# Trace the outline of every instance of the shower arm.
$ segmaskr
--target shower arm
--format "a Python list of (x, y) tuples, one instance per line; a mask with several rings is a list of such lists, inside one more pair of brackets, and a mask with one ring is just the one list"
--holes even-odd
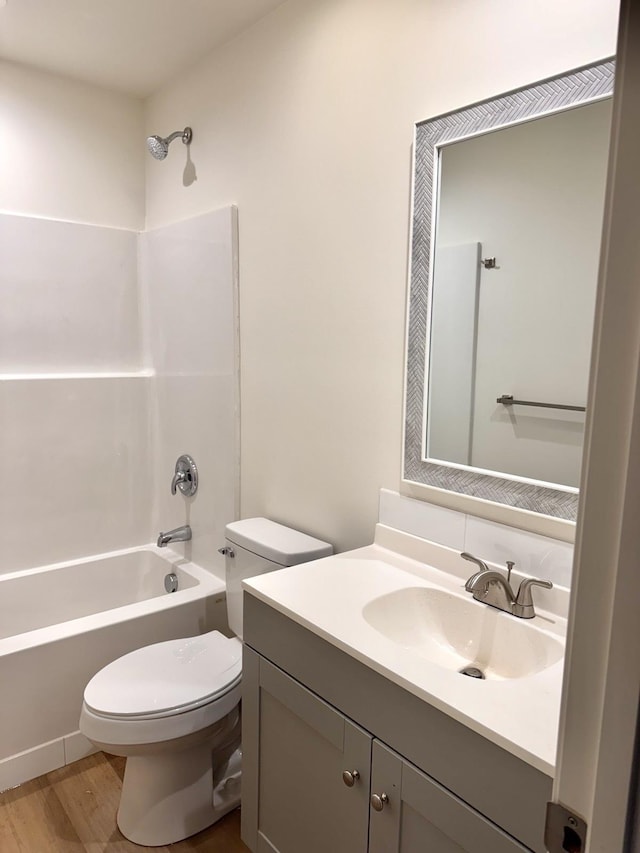
[(181, 137), (184, 144), (188, 144), (191, 142), (192, 134), (191, 128), (187, 127), (183, 130), (179, 130), (172, 133), (164, 139), (164, 140), (167, 145), (171, 143), (175, 138)]

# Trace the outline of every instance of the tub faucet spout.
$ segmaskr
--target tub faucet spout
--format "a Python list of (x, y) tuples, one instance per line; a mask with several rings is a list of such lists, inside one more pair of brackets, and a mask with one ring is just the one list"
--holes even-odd
[(160, 532), (157, 541), (157, 547), (166, 547), (170, 542), (187, 541), (192, 539), (192, 532), (189, 525), (185, 525), (166, 532)]

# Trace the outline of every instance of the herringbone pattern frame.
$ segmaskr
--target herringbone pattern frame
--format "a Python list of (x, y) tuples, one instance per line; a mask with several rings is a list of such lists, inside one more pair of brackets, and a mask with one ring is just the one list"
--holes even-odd
[(437, 146), (442, 144), (586, 103), (611, 95), (614, 81), (614, 61), (609, 61), (588, 67), (416, 125), (415, 142), (413, 219), (412, 224), (404, 441), (404, 479), (560, 518), (576, 520), (578, 495), (564, 490), (518, 482), (505, 476), (484, 475), (464, 468), (425, 461), (423, 457), (425, 373), (428, 333), (430, 273), (434, 188), (434, 168), (437, 163)]

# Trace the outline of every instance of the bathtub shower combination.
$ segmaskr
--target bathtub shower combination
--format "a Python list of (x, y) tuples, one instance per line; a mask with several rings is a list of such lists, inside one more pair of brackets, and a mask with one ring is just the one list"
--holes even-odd
[[(224, 560), (218, 553), (226, 524), (238, 515), (237, 394), (237, 213), (229, 207), (144, 232), (0, 213), (3, 259), (0, 269), (0, 291), (11, 300), (11, 310), (0, 315), (0, 402), (3, 456), (19, 465), (20, 473), (2, 499), (3, 541), (0, 559), (0, 791), (81, 758), (94, 748), (77, 731), (84, 687), (106, 664), (139, 647), (216, 630), (228, 631), (224, 601)], [(195, 498), (184, 493), (174, 474), (177, 495), (171, 492), (173, 464), (184, 450), (196, 453), (202, 488)], [(190, 524), (194, 539), (176, 544), (175, 552), (154, 546), (159, 531)], [(170, 334), (186, 303), (191, 307), (188, 337)], [(154, 140), (156, 156), (167, 150), (174, 134)], [(165, 592), (165, 577), (176, 574), (178, 591)], [(187, 128), (178, 135), (187, 143)]]
[[(0, 682), (3, 686), (0, 719), (0, 791), (70, 762), (94, 750), (77, 729), (85, 685), (98, 670), (124, 653), (155, 642), (200, 634), (215, 629), (226, 631), (224, 582), (208, 571), (165, 550), (150, 546), (109, 553), (88, 559), (21, 571), (0, 576)], [(177, 576), (177, 591), (167, 593), (164, 582), (168, 575)]]

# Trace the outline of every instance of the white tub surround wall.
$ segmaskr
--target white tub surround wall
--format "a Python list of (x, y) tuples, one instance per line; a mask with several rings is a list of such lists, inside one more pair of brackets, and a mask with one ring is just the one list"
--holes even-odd
[(4, 532), (0, 573), (148, 542), (151, 535), (151, 447), (148, 415), (149, 371), (143, 367), (137, 272), (137, 233), (125, 230), (0, 214), (0, 289), (5, 307), (0, 316), (0, 452), (9, 470), (20, 473), (0, 495), (0, 509)]
[(5, 61), (0, 61), (0, 185), (2, 189), (0, 209), (6, 212), (134, 229), (142, 229), (144, 222), (144, 160), (145, 154), (142, 100)]
[[(141, 234), (140, 275), (148, 317), (147, 356), (155, 371), (151, 417), (155, 441), (153, 526), (154, 533), (190, 523), (194, 539), (182, 547), (194, 562), (224, 577), (224, 559), (216, 550), (224, 545), (224, 525), (238, 517), (239, 496), (238, 409), (237, 212), (231, 207)], [(199, 472), (198, 494), (191, 499), (171, 494), (170, 486), (177, 458), (186, 452), (194, 458)]]
[(51, 374), (139, 372), (142, 366), (137, 270), (138, 235), (134, 231), (21, 216), (0, 214), (0, 290), (4, 306), (0, 316), (0, 374)]
[[(0, 214), (0, 290), (8, 306), (0, 318), (0, 451), (22, 474), (0, 498), (0, 509), (6, 528), (0, 573), (154, 541), (158, 532), (190, 522), (194, 537), (186, 552), (202, 565), (224, 573), (224, 560), (216, 552), (224, 542), (224, 525), (236, 518), (239, 469), (237, 445), (237, 229), (234, 207), (140, 235), (130, 231)], [(169, 494), (175, 461), (183, 453), (191, 453), (200, 469), (200, 489), (194, 501)]]
[(482, 3), (399, 0), (298, 0), (286, 3), (150, 98), (146, 105), (146, 133), (190, 124), (195, 131), (191, 154), (198, 180), (185, 188), (182, 180), (186, 157), (176, 150), (163, 163), (147, 160), (147, 226), (152, 228), (236, 200), (241, 214), (242, 413), (242, 516), (266, 515), (333, 542), (340, 551), (368, 542), (376, 519), (378, 487), (397, 488), (399, 473), (412, 136), (415, 122), (614, 54), (618, 5), (610, 0), (523, 0), (486, 0)]
[(0, 381), (0, 455), (10, 476), (10, 485), (0, 493), (0, 512), (3, 534), (0, 574), (140, 543), (150, 540), (151, 452), (147, 419), (148, 377), (32, 377), (10, 378), (5, 375)]

